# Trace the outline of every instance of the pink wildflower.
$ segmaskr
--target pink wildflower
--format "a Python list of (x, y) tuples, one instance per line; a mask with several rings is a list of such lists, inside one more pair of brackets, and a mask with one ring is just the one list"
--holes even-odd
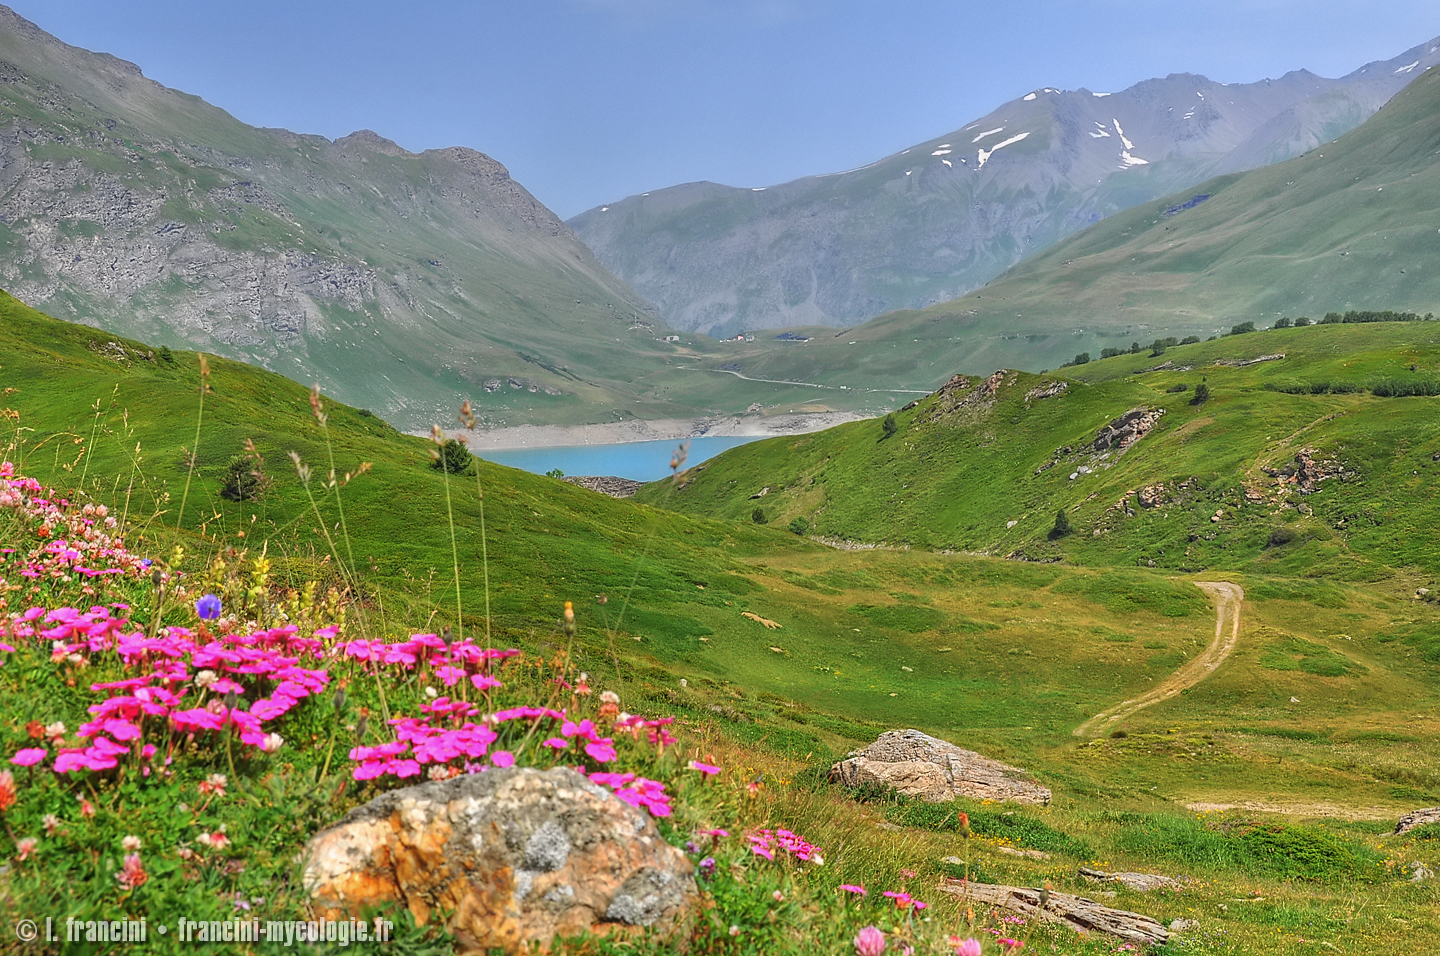
[(48, 755), (48, 751), (43, 748), (26, 748), (17, 751), (10, 761), (13, 764), (20, 766), (31, 766), (43, 760)]
[(718, 774), (721, 768), (717, 766), (692, 760), (688, 763), (688, 768), (694, 770), (698, 771), (707, 776)]
[(28, 837), (17, 840), (16, 845), (18, 852), (17, 860), (22, 862), (28, 859), (31, 855), (35, 854), (38, 843), (38, 839), (33, 837)]
[(958, 940), (958, 937), (951, 937), (951, 942), (956, 945), (956, 956), (982, 956), (982, 948), (980, 942), (974, 938), (968, 938), (962, 941)]
[(860, 896), (867, 896), (868, 892), (865, 887), (859, 885), (847, 884), (841, 884), (838, 888), (843, 891)]
[(148, 875), (144, 869), (138, 852), (125, 856), (121, 871), (115, 876), (122, 887), (127, 890), (132, 890), (144, 884), (148, 879)]
[(18, 797), (14, 779), (12, 774), (8, 769), (0, 773), (0, 814), (9, 809), (17, 802)]
[(885, 934), (876, 927), (872, 925), (862, 928), (854, 939), (854, 943), (857, 956), (880, 956), (884, 953), (886, 946)]

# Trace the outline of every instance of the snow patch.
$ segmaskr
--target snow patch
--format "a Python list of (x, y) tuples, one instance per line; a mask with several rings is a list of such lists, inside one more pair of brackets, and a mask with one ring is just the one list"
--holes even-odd
[(1116, 132), (1121, 140), (1126, 150), (1133, 149), (1134, 145), (1132, 141), (1127, 138), (1118, 120), (1112, 117), (1112, 121)]
[(933, 156), (942, 156), (950, 154), (953, 150), (946, 148), (935, 149), (931, 154)]
[(1128, 150), (1122, 150), (1121, 156), (1122, 168), (1149, 164), (1149, 161), (1133, 156)]
[(757, 188), (753, 188), (750, 190), (756, 192), (765, 191), (767, 187), (759, 187)]
[(1113, 94), (1106, 92), (1092, 92), (1092, 96), (1097, 97), (1107, 97)]
[(609, 206), (605, 206), (600, 209), (601, 212), (608, 212), (610, 207)]
[(1037, 94), (1033, 92), (1024, 96), (1023, 99), (1025, 101), (1032, 101), (1037, 98)]
[(953, 163), (949, 160), (941, 159), (943, 164), (948, 167), (953, 168)]
[(913, 174), (911, 170), (907, 170), (906, 172), (905, 170), (905, 176), (909, 176)]
[(982, 168), (987, 163), (989, 158), (997, 151), (1007, 146), (1022, 141), (1031, 134), (1027, 131), (1016, 135), (997, 143), (988, 151), (982, 148), (978, 150), (977, 155), (978, 164), (977, 169)]
[(977, 143), (981, 140), (987, 137), (1004, 131), (1005, 127), (1001, 126), (981, 133), (972, 139), (972, 144)]
[(1394, 71), (1395, 74), (1408, 73), (1419, 67), (1421, 61), (1418, 60), (1408, 65), (1400, 68)]

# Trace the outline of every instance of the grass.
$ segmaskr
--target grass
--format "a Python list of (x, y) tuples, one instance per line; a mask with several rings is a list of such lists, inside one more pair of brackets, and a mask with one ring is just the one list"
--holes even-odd
[[(673, 780), (681, 815), (668, 836), (679, 843), (697, 826), (789, 827), (826, 849), (823, 869), (768, 868), (733, 844), (694, 952), (841, 950), (866, 922), (916, 937), (932, 953), (949, 932), (984, 932), (987, 919), (931, 891), (958, 855), (988, 879), (1089, 893), (1074, 865), (1173, 872), (1194, 882), (1178, 897), (1121, 896), (1117, 904), (1169, 919), (1201, 913), (1195, 952), (1309, 952), (1301, 937), (1400, 955), (1437, 932), (1432, 890), (1400, 879), (1431, 841), (1389, 838), (1381, 828), (1334, 830), (1312, 820), (1365, 808), (1395, 817), (1440, 790), (1440, 754), (1434, 749), (1434, 668), (1406, 638), (1432, 625), (1436, 607), (1407, 600), (1413, 572), (1394, 568), (1383, 582), (1322, 583), (1261, 568), (1236, 578), (1264, 595), (1246, 605), (1247, 632), (1270, 634), (1291, 660), (1346, 661), (1344, 675), (1265, 665), (1266, 643), (1247, 643), (1208, 681), (1125, 722), (1126, 736), (1081, 742), (1070, 733), (1084, 718), (1157, 682), (1211, 639), (1214, 616), (1187, 576), (1141, 567), (1075, 566), (922, 551), (836, 551), (751, 520), (699, 517), (594, 495), (567, 485), (477, 461), (489, 536), (490, 622), (496, 640), (590, 675), (638, 712), (675, 714), (682, 748), (652, 771)], [(268, 599), (308, 626), (342, 613), (356, 632), (392, 638), (457, 624), (450, 530), (454, 527), (465, 632), (483, 634), (487, 616), (475, 476), (446, 476), (430, 468), (429, 443), (399, 434), (371, 415), (324, 400), (328, 445), (304, 387), (213, 357), (198, 449), (194, 431), (201, 378), (194, 354), (149, 362), (146, 347), (47, 319), (10, 301), (0, 331), (15, 458), (31, 473), (124, 513), (133, 546), (237, 602), (251, 589), (262, 548), (270, 561)], [(47, 855), (42, 878), (11, 889), (51, 911), (96, 912), (117, 902), (118, 839), (134, 832), (153, 861), (146, 906), (198, 913), (233, 911), (234, 893), (283, 913), (301, 912), (290, 862), (309, 831), (375, 792), (347, 781), (339, 754), (418, 698), (417, 680), (383, 683), (353, 671), (344, 705), (317, 698), (280, 730), (295, 749), (279, 763), (211, 746), (190, 751), (175, 778), (101, 783), (97, 817), (85, 823), (73, 787), (21, 775), (24, 802), (5, 817), (28, 835), (48, 811), (66, 821), (74, 853)], [(1027, 768), (1056, 794), (1043, 811), (971, 806), (972, 840), (950, 830), (947, 807), (858, 801), (822, 781), (830, 761), (887, 728), (913, 726)], [(0, 667), (0, 734), (14, 753), (31, 721), (80, 723), (87, 702), (40, 649)], [(226, 823), (244, 870), (188, 872), (162, 851)], [(258, 502), (219, 498), (220, 477), (250, 437), (275, 481)], [(841, 901), (840, 883), (907, 889), (935, 906), (910, 929), (883, 900)], [(1212, 833), (1187, 802), (1277, 804), (1283, 815), (1238, 810), (1256, 830)], [(244, 793), (186, 817), (169, 808), (201, 806), (197, 785), (215, 771), (233, 778)], [(1114, 945), (1029, 926), (1030, 942), (1073, 954), (1109, 952)], [(710, 788), (675, 776), (684, 759), (714, 756), (726, 774)], [(550, 695), (549, 672), (539, 665), (509, 688), (519, 698)], [(146, 578), (118, 594), (142, 620), (157, 598)], [(557, 618), (563, 600), (575, 601), (579, 626), (572, 646)], [(999, 850), (1013, 844), (1056, 854), (1049, 862), (1016, 858)], [(312, 465), (313, 506), (286, 453)], [(410, 927), (405, 946), (444, 948), (448, 943)], [(187, 621), (188, 605), (176, 600), (164, 611), (168, 624)], [(330, 454), (338, 482), (370, 461), (368, 472), (331, 490)], [(196, 452), (184, 522), (177, 511)], [(610, 952), (596, 940), (569, 951)]]

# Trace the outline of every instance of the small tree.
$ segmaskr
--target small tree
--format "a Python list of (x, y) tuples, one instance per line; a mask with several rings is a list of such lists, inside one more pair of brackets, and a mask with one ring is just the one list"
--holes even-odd
[(1061, 509), (1057, 511), (1054, 525), (1048, 535), (1049, 540), (1053, 541), (1071, 534), (1073, 529), (1069, 519), (1064, 510)]
[(1283, 329), (1291, 327), (1293, 321), (1288, 317), (1283, 317), (1276, 321), (1272, 328), (1277, 329)]
[(803, 536), (811, 529), (808, 521), (804, 516), (799, 516), (792, 520), (788, 526), (788, 530), (797, 535)]
[(160, 360), (168, 364), (174, 364), (174, 359), (172, 351), (167, 346), (162, 346), (157, 350), (157, 354)]
[(1312, 324), (1312, 320), (1308, 317), (1303, 316), (1295, 319), (1294, 324), (1295, 327), (1306, 327)]
[(767, 524), (769, 519), (762, 508), (756, 507), (752, 512), (751, 518), (753, 523), (760, 525)]
[(896, 421), (894, 413), (887, 413), (882, 422), (882, 429), (883, 433), (882, 440), (890, 438), (898, 432), (898, 425)]
[(1247, 321), (1233, 325), (1230, 334), (1235, 335), (1250, 333), (1255, 331), (1255, 325), (1253, 321)]
[(473, 462), (473, 458), (464, 444), (455, 439), (447, 439), (443, 444), (432, 450), (433, 459), (431, 468), (453, 475), (462, 475), (468, 472)]
[(261, 497), (268, 483), (258, 466), (247, 455), (234, 457), (227, 466), (222, 481), (221, 496), (232, 501), (245, 501), (257, 499)]
[(557, 479), (561, 479), (565, 476), (563, 470), (557, 467), (549, 470), (545, 474), (546, 477)]
[(1068, 364), (1075, 366), (1087, 364), (1091, 361), (1091, 355), (1087, 352), (1083, 352), (1076, 355), (1073, 361)]
[(1193, 406), (1203, 405), (1210, 398), (1210, 391), (1207, 384), (1203, 382), (1196, 386), (1195, 393), (1189, 404)]

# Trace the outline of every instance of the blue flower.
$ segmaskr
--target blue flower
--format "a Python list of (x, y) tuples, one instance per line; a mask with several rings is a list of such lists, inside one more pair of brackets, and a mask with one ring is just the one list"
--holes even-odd
[(197, 615), (203, 620), (214, 620), (220, 617), (222, 610), (221, 600), (213, 594), (206, 594), (197, 601), (195, 607)]

